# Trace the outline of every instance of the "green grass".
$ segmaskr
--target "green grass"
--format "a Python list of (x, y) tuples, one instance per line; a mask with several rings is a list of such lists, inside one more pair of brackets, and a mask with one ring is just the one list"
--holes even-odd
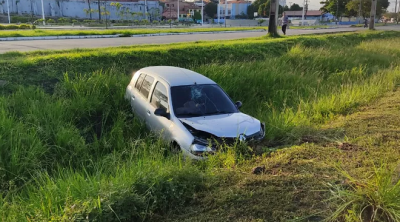
[(74, 36), (97, 35), (115, 35), (119, 34), (123, 36), (126, 36), (142, 34), (168, 33), (174, 33), (197, 32), (202, 32), (225, 31), (234, 31), (255, 30), (259, 30), (264, 28), (256, 27), (233, 27), (231, 28), (174, 28), (170, 29), (170, 28), (155, 29), (151, 28), (131, 29), (120, 29), (98, 30), (93, 29), (91, 30), (47, 30), (43, 29), (29, 30), (9, 31), (0, 33), (0, 38), (7, 37), (27, 37), (50, 36)]
[[(397, 121), (384, 127), (355, 129), (373, 121), (355, 122), (344, 138), (340, 131), (341, 124), (351, 123), (351, 119), (337, 122), (340, 126), (325, 125), (340, 116), (355, 112), (361, 105), (365, 105), (392, 90), (400, 83), (399, 65), (400, 57), (399, 32), (372, 32), (273, 39), (263, 38), (225, 42), (204, 42), (145, 47), (133, 47), (99, 50), (38, 53), (7, 54), (0, 67), (0, 79), (9, 81), (6, 87), (1, 88), (0, 105), (0, 214), (3, 221), (95, 220), (100, 221), (175, 220), (235, 220), (250, 221), (260, 219), (271, 221), (282, 221), (313, 216), (328, 218), (338, 205), (324, 201), (330, 198), (326, 183), (333, 184), (343, 178), (335, 168), (334, 162), (340, 161), (344, 163), (343, 169), (362, 180), (373, 163), (386, 155), (391, 164), (400, 156), (392, 139), (387, 144), (382, 138), (394, 137), (397, 131), (391, 134), (388, 127), (398, 127)], [(201, 163), (191, 163), (167, 152), (168, 146), (146, 130), (134, 117), (123, 96), (133, 70), (148, 65), (179, 65), (193, 69), (213, 79), (224, 88), (233, 99), (243, 101), (243, 111), (265, 122), (267, 126), (267, 135), (262, 144), (251, 147), (243, 145), (224, 147), (224, 151)], [(332, 142), (339, 140), (366, 148), (350, 154)], [(266, 172), (261, 175), (250, 175), (250, 169), (257, 165), (266, 165)], [(394, 106), (387, 110), (388, 120), (396, 118), (396, 103), (392, 102)], [(306, 142), (310, 143), (291, 147)]]

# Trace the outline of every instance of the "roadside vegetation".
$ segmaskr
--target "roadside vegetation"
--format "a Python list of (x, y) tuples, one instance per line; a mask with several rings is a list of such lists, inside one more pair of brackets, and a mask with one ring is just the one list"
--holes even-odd
[(226, 28), (171, 28), (157, 28), (159, 29), (151, 28), (129, 29), (103, 29), (95, 30), (97, 29), (81, 30), (48, 30), (42, 29), (30, 30), (8, 31), (9, 32), (0, 33), (0, 38), (5, 37), (27, 37), (50, 36), (75, 36), (98, 35), (119, 35), (127, 37), (133, 35), (147, 34), (166, 33), (176, 33), (199, 32), (205, 32), (228, 31), (236, 31), (255, 30), (259, 30), (264, 29), (259, 27), (231, 27)]
[[(231, 220), (252, 221), (319, 220), (323, 219), (356, 221), (360, 218), (371, 218), (389, 221), (398, 217), (399, 197), (397, 160), (400, 156), (397, 140), (400, 127), (398, 115), (400, 97), (397, 91), (393, 93), (400, 81), (400, 32), (367, 32), (359, 33), (295, 37), (276, 39), (260, 38), (222, 42), (206, 42), (75, 51), (19, 53), (0, 54), (0, 79), (7, 82), (0, 89), (0, 190), (0, 217), (6, 221), (90, 220), (95, 221), (171, 220), (184, 221)], [(266, 122), (267, 130), (264, 142), (256, 146), (241, 144), (231, 147), (221, 147), (221, 152), (204, 162), (192, 163), (167, 152), (168, 146), (146, 130), (132, 115), (129, 105), (123, 98), (132, 71), (147, 65), (175, 65), (193, 69), (211, 78), (221, 85), (233, 99), (243, 101), (242, 111)], [(379, 103), (373, 101), (389, 92)], [(383, 186), (387, 192), (374, 192)], [(256, 165), (256, 174), (250, 173)]]
[(25, 24), (16, 25), (12, 24), (14, 25), (0, 25), (0, 30), (25, 30), (34, 29), (37, 27), (33, 25)]

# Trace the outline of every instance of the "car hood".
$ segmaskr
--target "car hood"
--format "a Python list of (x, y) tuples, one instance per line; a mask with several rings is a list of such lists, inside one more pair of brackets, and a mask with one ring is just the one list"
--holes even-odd
[(225, 114), (209, 116), (198, 117), (184, 118), (179, 118), (179, 120), (197, 130), (204, 131), (219, 137), (234, 138), (241, 134), (247, 135), (251, 135), (260, 131), (261, 129), (260, 121), (254, 118), (243, 113), (239, 113)]

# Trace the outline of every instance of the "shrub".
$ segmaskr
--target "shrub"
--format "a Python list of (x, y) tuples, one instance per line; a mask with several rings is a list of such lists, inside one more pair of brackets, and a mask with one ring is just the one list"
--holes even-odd
[(31, 18), (30, 17), (16, 16), (11, 16), (11, 22), (14, 23), (27, 23), (31, 21)]
[(19, 24), (19, 29), (31, 29), (31, 25), (25, 24), (21, 24), (20, 26)]
[(48, 18), (47, 23), (51, 23), (49, 24), (54, 23), (55, 23), (57, 22), (53, 19), (49, 19)]
[(60, 18), (56, 21), (58, 21), (58, 23), (69, 23), (70, 21), (70, 19), (66, 18)]
[(20, 25), (0, 25), (0, 30), (8, 30), (23, 29), (29, 29), (33, 28), (33, 26), (26, 24), (22, 24)]

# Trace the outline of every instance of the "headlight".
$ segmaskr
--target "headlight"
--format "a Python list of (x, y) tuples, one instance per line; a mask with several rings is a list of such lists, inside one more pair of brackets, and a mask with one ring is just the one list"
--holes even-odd
[(213, 153), (213, 149), (210, 147), (205, 145), (197, 144), (192, 144), (190, 147), (190, 149), (191, 153), (197, 156), (202, 156), (207, 155)]

